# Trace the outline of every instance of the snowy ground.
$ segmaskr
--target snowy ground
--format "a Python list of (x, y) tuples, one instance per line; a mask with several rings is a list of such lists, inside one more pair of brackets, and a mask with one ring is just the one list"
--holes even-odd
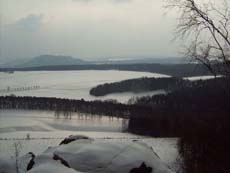
[(136, 139), (145, 143), (152, 147), (156, 153), (164, 163), (173, 169), (178, 167), (175, 163), (178, 154), (176, 146), (177, 139), (173, 138), (153, 138), (140, 136), (122, 132), (124, 120), (120, 119), (111, 119), (104, 117), (96, 119), (92, 119), (88, 117), (84, 119), (79, 119), (78, 115), (73, 115), (71, 119), (61, 119), (63, 118), (56, 119), (53, 112), (37, 111), (1, 110), (0, 113), (0, 158), (9, 159), (14, 157), (15, 148), (14, 143), (20, 143), (20, 157), (31, 151), (37, 154), (41, 153), (46, 150), (49, 146), (55, 146), (59, 144), (61, 140), (70, 135), (85, 135), (90, 137), (99, 142), (117, 142), (126, 143)]
[[(172, 167), (165, 162), (157, 152), (157, 151), (153, 146), (151, 147), (145, 143), (146, 141), (121, 140), (113, 139), (112, 140), (104, 139), (97, 140), (91, 139), (81, 139), (70, 143), (57, 146), (50, 147), (45, 151), (35, 156), (30, 173), (50, 172), (60, 173), (67, 172), (76, 172), (99, 173), (129, 173), (130, 170), (134, 168), (139, 168), (143, 161), (147, 167), (151, 167), (155, 173), (171, 173), (175, 172)], [(11, 173), (15, 172), (15, 165), (14, 158), (11, 160), (6, 160), (0, 159), (0, 172), (7, 172)], [(20, 157), (18, 163), (20, 172), (24, 173), (31, 157), (30, 153)], [(54, 155), (55, 155), (62, 159), (58, 161), (54, 159)], [(63, 163), (63, 159), (65, 162), (63, 166)], [(153, 141), (152, 142), (159, 145)]]

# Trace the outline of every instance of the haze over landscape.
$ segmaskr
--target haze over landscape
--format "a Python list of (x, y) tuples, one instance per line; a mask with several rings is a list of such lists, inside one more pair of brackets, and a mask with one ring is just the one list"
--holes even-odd
[(36, 0), (32, 1), (26, 0), (21, 0), (19, 5), (15, 0), (1, 0), (1, 27), (0, 31), (1, 35), (0, 46), (0, 63), (12, 60), (30, 58), (45, 54), (70, 56), (86, 60), (91, 60), (103, 58), (136, 58), (151, 57), (155, 58), (164, 57), (174, 57), (178, 55), (178, 50), (179, 46), (174, 42), (172, 42), (174, 25), (176, 20), (175, 13), (164, 14), (167, 10), (163, 9), (163, 1), (157, 0), (152, 0), (148, 1), (144, 0), (61, 0), (55, 1), (51, 0), (43, 1)]
[(229, 157), (230, 135), (230, 63), (230, 0), (66, 0), (0, 0), (0, 173), (187, 173), (230, 173)]

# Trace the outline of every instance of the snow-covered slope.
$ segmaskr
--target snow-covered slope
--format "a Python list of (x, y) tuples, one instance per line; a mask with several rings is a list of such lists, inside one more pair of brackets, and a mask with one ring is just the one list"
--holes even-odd
[[(173, 173), (157, 155), (152, 148), (148, 146), (144, 143), (137, 141), (117, 142), (119, 141), (95, 141), (91, 139), (78, 139), (67, 144), (63, 144), (58, 146), (49, 148), (41, 154), (37, 156), (33, 159), (33, 165), (28, 172), (32, 173), (75, 173), (129, 173), (134, 168), (139, 169), (143, 163), (155, 173)], [(4, 162), (0, 160), (0, 172), (4, 172), (13, 173), (15, 163)], [(24, 168), (21, 168), (21, 172), (25, 172), (28, 164), (28, 155), (21, 158), (21, 162), (25, 163)]]

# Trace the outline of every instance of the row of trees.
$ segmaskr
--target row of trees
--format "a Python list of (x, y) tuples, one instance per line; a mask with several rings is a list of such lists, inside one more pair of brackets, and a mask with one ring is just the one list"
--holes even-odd
[(112, 101), (86, 101), (82, 99), (81, 100), (63, 99), (57, 98), (35, 97), (27, 97), (7, 96), (1, 96), (0, 99), (0, 109), (18, 109), (39, 110), (48, 110), (55, 111), (57, 116), (61, 113), (68, 115), (72, 112), (76, 112), (89, 114), (100, 115), (104, 115), (116, 117), (125, 118), (129, 117), (131, 106), (127, 106), (119, 103), (115, 103)]
[(4, 89), (0, 89), (0, 92), (15, 92), (20, 91), (35, 90), (40, 89), (40, 86), (29, 86), (14, 88), (10, 88), (12, 87), (8, 86)]

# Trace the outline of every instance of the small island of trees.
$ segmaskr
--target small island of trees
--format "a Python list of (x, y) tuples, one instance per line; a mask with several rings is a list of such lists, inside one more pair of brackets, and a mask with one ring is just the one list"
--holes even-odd
[(110, 83), (106, 83), (95, 87), (90, 90), (90, 95), (97, 96), (104, 96), (108, 94), (114, 93), (131, 92), (137, 93), (158, 90), (162, 90), (171, 91), (175, 89), (180, 87), (189, 85), (191, 82), (188, 80), (184, 80), (180, 78), (173, 77), (163, 78), (152, 78), (142, 77), (144, 78), (131, 79), (118, 82)]

